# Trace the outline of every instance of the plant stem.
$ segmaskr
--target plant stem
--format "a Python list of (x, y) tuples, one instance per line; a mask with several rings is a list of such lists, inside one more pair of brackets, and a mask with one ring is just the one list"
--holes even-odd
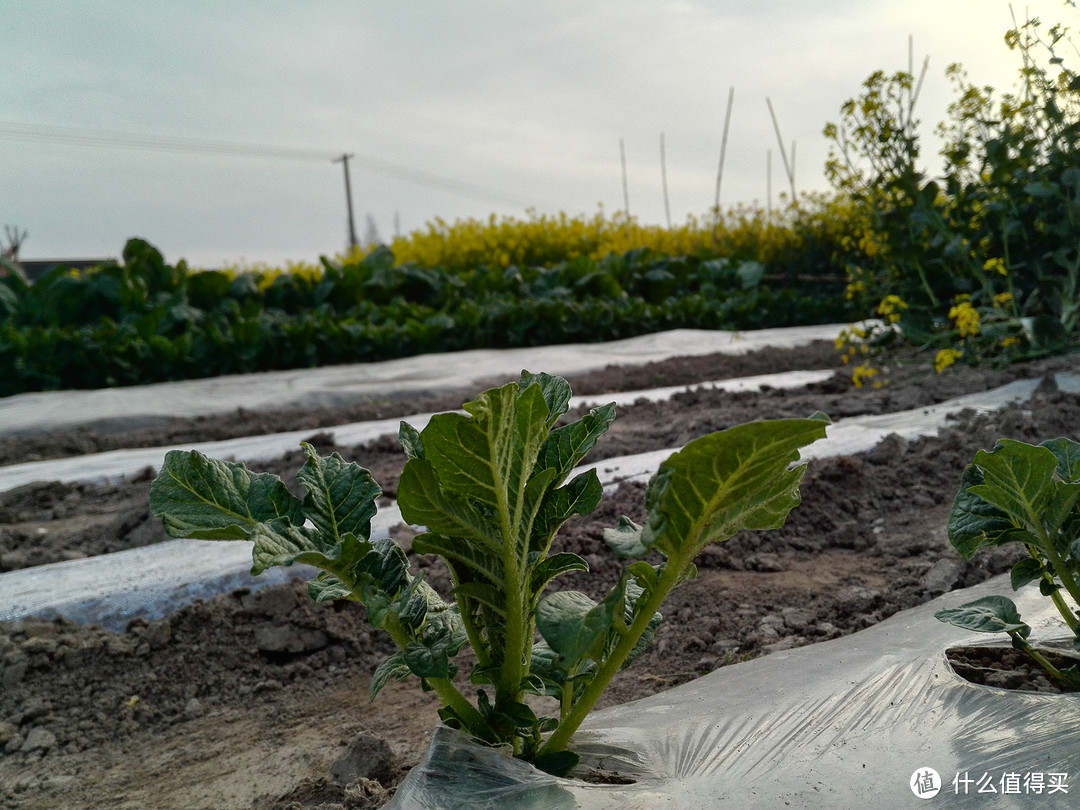
[[(467, 731), (474, 736), (489, 742), (496, 742), (485, 719), (480, 713), (461, 693), (449, 678), (429, 677), (424, 679), (436, 693), (443, 705), (453, 709), (465, 726)], [(398, 647), (403, 650), (412, 640), (395, 615), (390, 615), (383, 627)]]
[[(1080, 587), (1077, 582), (1068, 572), (1065, 561), (1057, 551), (1052, 538), (1044, 531), (1039, 532), (1042, 543), (1041, 549), (1045, 552), (1054, 569), (1055, 574), (1076, 605), (1080, 606)], [(1076, 632), (1077, 622), (1077, 617), (1063, 605), (1070, 616), (1066, 617), (1066, 624)]]
[(499, 742), (492, 733), (488, 723), (476, 708), (472, 705), (448, 678), (427, 678), (426, 680), (439, 697), (442, 703), (455, 711), (469, 733), (476, 737), (491, 743)]
[(472, 618), (472, 602), (459, 596), (456, 599), (460, 616), (470, 645), (477, 657), (477, 664), (479, 668), (485, 669), (491, 665), (490, 648), (485, 643), (480, 631), (476, 626)]
[[(512, 527), (519, 525), (520, 514), (511, 515), (509, 505), (506, 501), (504, 488), (500, 488), (499, 503), (504, 568), (506, 604), (506, 624), (499, 677), (496, 685), (495, 706), (498, 711), (509, 704), (520, 702), (522, 681), (526, 656), (531, 648), (532, 634), (525, 602), (524, 562), (518, 552), (517, 534)], [(511, 740), (515, 756), (521, 753), (522, 740), (516, 736)], [(518, 505), (523, 500), (523, 492), (518, 492)]]
[(1026, 654), (1040, 666), (1059, 685), (1070, 691), (1075, 688), (1066, 676), (1028, 642), (1017, 634), (1009, 633), (1016, 647)]
[(682, 568), (672, 565), (670, 559), (654, 590), (650, 592), (646, 603), (638, 613), (629, 628), (625, 631), (607, 659), (602, 662), (580, 697), (567, 714), (560, 719), (560, 723), (540, 751), (541, 755), (561, 751), (565, 749), (573, 735), (592, 709), (596, 702), (644, 633), (648, 625), (672, 588), (681, 580)]
[[(1080, 624), (1075, 614), (1069, 609), (1061, 595), (1059, 590), (1054, 590), (1050, 595), (1051, 600), (1068, 627), (1073, 632), (1075, 636), (1080, 637)], [(1043, 576), (1043, 580), (1051, 584), (1057, 586), (1053, 578), (1048, 572), (1044, 572)]]

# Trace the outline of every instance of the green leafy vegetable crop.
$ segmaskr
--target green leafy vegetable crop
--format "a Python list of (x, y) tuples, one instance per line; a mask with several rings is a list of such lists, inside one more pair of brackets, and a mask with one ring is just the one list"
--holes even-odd
[[(950, 541), (963, 557), (971, 559), (980, 548), (1020, 542), (1029, 554), (1011, 569), (1012, 590), (1037, 580), (1042, 594), (1050, 598), (1073, 636), (1074, 649), (1080, 650), (1080, 525), (1080, 444), (1062, 437), (1034, 446), (1023, 442), (1005, 439), (999, 440), (992, 451), (979, 451), (962, 475), (962, 486), (954, 501), (948, 527)], [(1002, 596), (990, 596), (935, 614), (938, 619), (974, 631), (1008, 633), (1014, 647), (1027, 653), (1065, 690), (1080, 690), (1080, 667), (1058, 669), (1027, 641), (1032, 628), (1021, 620), (1014, 601)]]
[[(661, 618), (658, 610), (673, 586), (695, 575), (694, 559), (707, 543), (724, 541), (741, 529), (777, 529), (800, 500), (799, 485), (806, 465), (795, 465), (800, 449), (826, 434), (825, 416), (748, 423), (696, 439), (663, 463), (646, 490), (647, 522), (641, 527), (626, 519), (604, 536), (614, 553), (629, 560), (618, 582), (598, 603), (581, 592), (555, 590), (553, 584), (564, 572), (589, 570), (586, 561), (573, 553), (551, 551), (559, 527), (572, 516), (591, 513), (603, 495), (595, 470), (571, 474), (615, 418), (614, 405), (597, 408), (573, 423), (557, 424), (568, 409), (571, 387), (560, 377), (523, 372), (518, 381), (482, 393), (460, 412), (435, 415), (421, 432), (402, 422), (399, 437), (407, 458), (396, 493), (403, 518), (425, 530), (413, 540), (414, 551), (442, 556), (453, 575), (450, 601), (408, 570), (406, 554), (389, 539), (370, 540), (370, 524), (380, 490), (367, 471), (335, 454), (326, 459), (304, 444), (308, 457), (297, 477), (308, 493), (297, 499), (276, 476), (252, 473), (240, 464), (210, 459), (196, 452), (170, 451), (151, 491), (151, 509), (172, 536), (220, 540), (254, 540), (253, 573), (299, 561), (322, 569), (308, 587), (315, 601), (343, 598), (364, 603), (370, 624), (389, 633), (399, 650), (376, 668), (371, 685), (372, 698), (388, 680), (416, 676), (441, 698), (441, 719), (556, 774), (567, 773), (578, 761), (567, 745), (611, 679), (646, 648)], [(479, 688), (471, 701), (458, 686), (454, 657), (468, 644), (476, 655), (470, 681)], [(553, 714), (538, 717), (528, 696), (550, 698)]]

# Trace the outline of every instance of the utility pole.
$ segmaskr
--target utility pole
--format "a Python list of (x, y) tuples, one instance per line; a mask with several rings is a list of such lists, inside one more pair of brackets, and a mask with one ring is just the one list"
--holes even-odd
[(349, 227), (349, 239), (351, 249), (355, 251), (358, 246), (358, 242), (355, 229), (349, 171), (348, 160), (355, 155), (352, 153), (343, 153), (340, 157), (332, 160), (332, 162), (343, 162)]

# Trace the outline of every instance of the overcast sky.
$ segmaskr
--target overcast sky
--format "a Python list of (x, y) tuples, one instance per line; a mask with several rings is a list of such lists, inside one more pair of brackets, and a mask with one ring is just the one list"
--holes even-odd
[[(520, 2), (376, 0), (171, 0), (0, 0), (0, 223), (28, 231), (22, 258), (117, 257), (128, 237), (141, 236), (159, 247), (170, 262), (183, 258), (203, 268), (238, 262), (309, 261), (344, 250), (348, 236), (343, 166), (331, 158), (349, 152), (356, 229), (362, 241), (370, 215), (383, 239), (444, 219), (539, 213), (595, 214), (623, 209), (620, 139), (625, 143), (630, 213), (645, 223), (665, 223), (659, 143), (664, 134), (670, 211), (677, 224), (712, 207), (729, 88), (735, 87), (721, 204), (767, 202), (767, 150), (772, 149), (772, 198), (787, 186), (766, 101), (770, 98), (786, 146), (794, 142), (797, 190), (825, 189), (822, 169), (828, 147), (820, 131), (872, 71), (907, 69), (909, 35), (913, 36), (916, 68), (927, 55), (931, 63), (918, 111), (924, 123), (940, 121), (952, 93), (943, 72), (950, 62), (963, 62), (973, 81), (1008, 90), (1015, 82), (1018, 60), (1001, 41), (1012, 20), (1007, 0), (535, 0)], [(1078, 14), (1059, 0), (1025, 0), (1015, 11), (1071, 24)], [(929, 142), (924, 149), (931, 167), (938, 165)]]

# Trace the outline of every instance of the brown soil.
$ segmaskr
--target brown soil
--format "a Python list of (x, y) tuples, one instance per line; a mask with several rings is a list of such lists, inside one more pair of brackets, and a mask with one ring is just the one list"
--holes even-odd
[[(368, 628), (355, 604), (313, 605), (296, 582), (224, 594), (154, 621), (135, 620), (120, 634), (59, 620), (0, 625), (0, 807), (285, 810), (377, 807), (420, 756), (437, 719), (435, 700), (411, 684), (390, 683), (372, 704), (367, 697), (368, 674), (392, 648)], [(908, 442), (893, 435), (869, 453), (812, 462), (803, 484), (803, 502), (780, 531), (740, 535), (701, 554), (698, 577), (673, 593), (653, 647), (614, 682), (604, 705), (639, 698), (747, 658), (848, 634), (953, 589), (967, 587), (1008, 569), (1017, 556), (1007, 547), (965, 562), (948, 546), (944, 524), (963, 466), (1001, 436), (1034, 442), (1074, 433), (1080, 421), (1080, 398), (1044, 384), (1029, 402), (987, 417), (964, 413), (935, 438)], [(1068, 357), (999, 370), (959, 368), (940, 376), (925, 374), (925, 363), (887, 368), (884, 388), (853, 388), (830, 343), (802, 349), (678, 359), (572, 378), (575, 393), (611, 392), (786, 370), (836, 367), (834, 379), (801, 389), (738, 394), (690, 391), (661, 406), (642, 402), (621, 409), (612, 429), (588, 460), (680, 445), (696, 436), (751, 419), (808, 415), (818, 409), (835, 418), (915, 408), (1074, 365)], [(0, 571), (113, 551), (165, 539), (146, 511), (150, 472), (119, 484), (37, 483), (0, 494)], [(29, 440), (37, 457), (311, 427), (313, 444), (366, 465), (392, 496), (403, 459), (392, 436), (363, 447), (336, 447), (325, 428), (350, 421), (456, 407), (480, 388), (443, 397), (372, 402), (335, 412), (236, 413), (213, 420), (172, 420), (151, 428), (56, 432), (0, 442), (0, 464), (26, 460)], [(566, 525), (557, 543), (587, 558), (593, 572), (560, 582), (599, 597), (617, 578), (617, 567), (599, 536), (623, 514), (642, 520), (642, 486), (625, 484), (590, 516)], [(290, 477), (301, 462), (297, 454), (252, 466)], [(331, 767), (352, 743), (361, 771), (332, 776)], [(448, 579), (435, 559), (413, 556), (437, 587)], [(407, 549), (411, 531), (402, 525), (395, 534)]]
[[(1010, 647), (994, 646), (970, 646), (948, 649), (946, 653), (950, 664), (956, 673), (970, 682), (1004, 689), (1058, 694), (1067, 691), (1031, 658), (1023, 652)], [(1054, 666), (1060, 670), (1080, 666), (1080, 658), (1074, 655), (1066, 655), (1054, 650), (1041, 649), (1040, 653)]]

